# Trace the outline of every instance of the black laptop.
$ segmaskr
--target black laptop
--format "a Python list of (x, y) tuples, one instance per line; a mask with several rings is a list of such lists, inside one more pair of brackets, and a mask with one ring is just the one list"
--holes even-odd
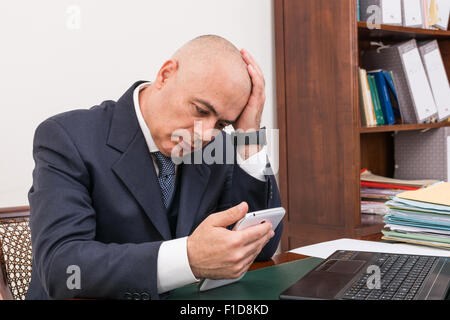
[(447, 298), (450, 284), (450, 257), (441, 257), (368, 252), (338, 250), (290, 287), (280, 294), (280, 299), (298, 300), (311, 299), (338, 299), (361, 300), (443, 300)]

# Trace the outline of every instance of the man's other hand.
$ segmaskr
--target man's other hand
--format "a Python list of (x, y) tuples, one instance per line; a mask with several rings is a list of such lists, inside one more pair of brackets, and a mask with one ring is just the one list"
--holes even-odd
[(260, 224), (238, 231), (230, 231), (226, 227), (236, 222), (243, 217), (244, 217), (248, 210), (248, 203), (242, 202), (241, 204), (224, 211), (210, 215), (195, 229), (192, 235), (188, 237), (187, 242), (188, 257), (192, 272), (197, 279), (203, 278), (218, 279), (233, 279), (237, 278), (247, 271), (251, 264), (265, 245), (274, 235), (271, 223), (266, 223)]
[(259, 131), (261, 119), (266, 97), (265, 94), (265, 80), (261, 68), (249, 53), (245, 49), (241, 49), (241, 54), (244, 60), (247, 64), (247, 69), (252, 81), (252, 89), (250, 97), (245, 107), (234, 125), (233, 124), (235, 130), (251, 131)]

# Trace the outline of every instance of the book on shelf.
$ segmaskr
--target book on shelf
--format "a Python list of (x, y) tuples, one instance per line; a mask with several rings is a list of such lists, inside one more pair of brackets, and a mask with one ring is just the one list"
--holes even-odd
[(401, 115), (399, 107), (398, 98), (393, 79), (393, 72), (383, 71), (384, 76), (386, 81), (389, 98), (393, 110), (395, 121), (395, 122), (401, 124), (402, 122)]
[(385, 114), (382, 109), (379, 95), (378, 94), (377, 86), (374, 75), (367, 75), (367, 77), (369, 84), (369, 89), (371, 94), (376, 120), (377, 125), (384, 125), (385, 123)]
[(379, 98), (379, 102), (381, 105), (381, 109), (385, 120), (387, 125), (391, 125), (395, 123), (394, 113), (391, 101), (388, 90), (388, 86), (386, 82), (383, 70), (377, 70), (373, 71), (369, 71), (368, 74), (369, 76), (373, 76), (376, 86), (374, 86), (373, 90), (377, 91), (377, 95)]
[(362, 126), (372, 127), (377, 125), (372, 96), (370, 92), (370, 89), (368, 80), (366, 70), (359, 68), (359, 87), (360, 97), (359, 101), (361, 121)]

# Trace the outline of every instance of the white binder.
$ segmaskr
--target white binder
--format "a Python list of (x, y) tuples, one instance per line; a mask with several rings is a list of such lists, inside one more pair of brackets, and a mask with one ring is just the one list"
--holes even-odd
[(449, 17), (450, 11), (450, 0), (435, 0), (437, 4), (438, 8), (438, 12), (439, 22), (433, 26), (443, 30), (448, 30)]
[(437, 41), (435, 40), (428, 42), (419, 44), (419, 49), (422, 59), (428, 78), (436, 105), (439, 119), (440, 121), (444, 120), (450, 116), (450, 89), (449, 82), (442, 58)]
[(402, 26), (402, 0), (360, 0), (360, 10), (361, 21), (383, 24), (394, 25)]
[(403, 26), (408, 27), (422, 27), (423, 23), (422, 0), (402, 0), (403, 25)]
[(401, 57), (415, 107), (418, 121), (420, 124), (437, 113), (437, 109), (424, 67), (417, 46), (415, 48), (411, 48), (405, 52), (401, 53)]

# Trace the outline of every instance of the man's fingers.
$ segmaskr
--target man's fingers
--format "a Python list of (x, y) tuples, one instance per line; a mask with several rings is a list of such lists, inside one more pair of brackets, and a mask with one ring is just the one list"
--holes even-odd
[(212, 225), (216, 227), (227, 227), (232, 224), (236, 222), (240, 219), (244, 217), (248, 210), (248, 204), (245, 202), (241, 202), (240, 204), (229, 209), (221, 212), (215, 213), (209, 216), (209, 219)]
[(257, 241), (250, 244), (245, 247), (246, 251), (245, 257), (247, 257), (243, 260), (242, 264), (245, 265), (245, 269), (249, 269), (248, 268), (253, 262), (257, 256), (261, 251), (263, 248), (270, 240), (273, 237), (274, 233), (271, 229), (267, 237), (264, 237)]
[(244, 49), (241, 50), (242, 57), (243, 55), (244, 60), (248, 65), (252, 65), (261, 76), (263, 75), (262, 69), (260, 67), (253, 57), (251, 56), (249, 52)]
[(248, 65), (248, 71), (252, 78), (253, 90), (258, 92), (257, 93), (259, 94), (264, 92), (265, 84), (265, 82), (264, 77), (257, 72), (252, 65)]
[(268, 237), (271, 233), (271, 228), (272, 226), (270, 222), (266, 222), (250, 227), (249, 227), (243, 230), (237, 231), (238, 232), (242, 234), (242, 238), (244, 239), (243, 246), (248, 245), (260, 241), (258, 240), (263, 240)]

